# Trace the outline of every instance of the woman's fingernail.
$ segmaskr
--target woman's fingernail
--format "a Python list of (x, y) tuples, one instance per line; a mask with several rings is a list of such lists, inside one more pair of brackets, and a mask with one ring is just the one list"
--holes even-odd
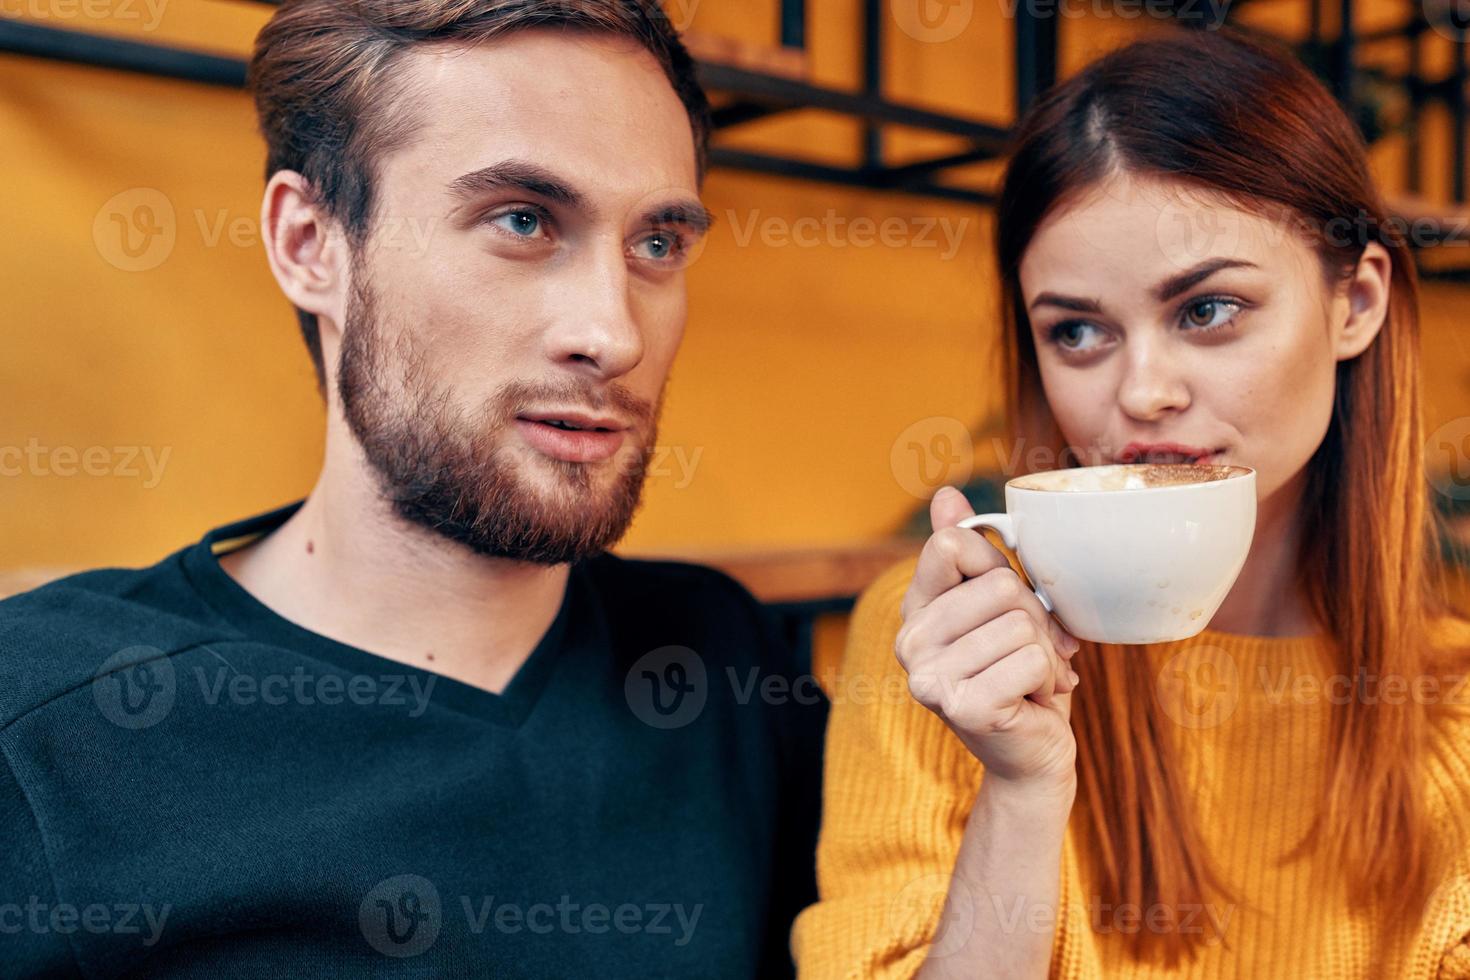
[(1073, 686), (1076, 687), (1080, 682), (1080, 677), (1075, 670), (1069, 670), (1069, 676)]

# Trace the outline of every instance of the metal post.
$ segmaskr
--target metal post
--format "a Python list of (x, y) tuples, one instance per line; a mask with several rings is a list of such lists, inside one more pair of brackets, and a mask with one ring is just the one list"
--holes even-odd
[(1040, 16), (1026, 0), (1016, 3), (1014, 31), (1016, 75), (1015, 82), (1015, 99), (1017, 116), (1021, 115), (1039, 95), (1055, 83), (1057, 58), (1057, 25), (1055, 16)]
[(1454, 45), (1454, 68), (1452, 78), (1451, 105), (1453, 128), (1453, 151), (1452, 196), (1455, 203), (1463, 203), (1465, 199), (1466, 159), (1466, 33), (1461, 29)]
[[(882, 36), (883, 4), (880, 0), (864, 0), (863, 13), (863, 86), (865, 94), (871, 98), (882, 98), (882, 74), (883, 40)], [(863, 166), (871, 171), (883, 168), (883, 136), (881, 127), (870, 120), (864, 127)]]
[(1421, 33), (1425, 26), (1423, 16), (1417, 15), (1409, 26), (1407, 40), (1409, 45), (1408, 56), (1408, 74), (1406, 85), (1409, 102), (1406, 141), (1406, 190), (1411, 194), (1419, 194), (1422, 188), (1422, 146), (1420, 130), (1424, 97), (1424, 81), (1422, 77)]
[(781, 0), (780, 9), (780, 42), (782, 47), (804, 49), (806, 44), (806, 7), (805, 0)]
[(123, 38), (92, 34), (11, 20), (0, 15), (0, 52), (4, 52), (220, 86), (242, 88), (246, 81), (246, 63), (242, 60), (196, 51), (142, 43)]
[(1340, 21), (1338, 38), (1335, 48), (1333, 66), (1333, 84), (1334, 92), (1340, 103), (1352, 113), (1352, 86), (1354, 73), (1355, 39), (1353, 19), (1352, 0), (1340, 0), (1339, 15)]

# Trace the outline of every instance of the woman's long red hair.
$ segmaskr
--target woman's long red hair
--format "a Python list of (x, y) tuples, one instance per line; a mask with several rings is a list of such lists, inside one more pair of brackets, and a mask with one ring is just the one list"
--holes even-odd
[[(1177, 36), (1141, 41), (1105, 56), (1044, 95), (1020, 123), (998, 206), (997, 243), (1007, 327), (1002, 336), (1012, 434), (1023, 450), (1046, 445), (1061, 460), (1066, 447), (1044, 397), (1035, 348), (1017, 283), (1020, 259), (1041, 221), (1068, 198), (1119, 169), (1214, 192), (1241, 209), (1291, 220), (1299, 231), (1319, 230), (1315, 241), (1329, 285), (1353, 270), (1368, 241), (1379, 241), (1393, 258), (1388, 322), (1364, 354), (1339, 364), (1331, 428), (1308, 466), (1299, 573), (1317, 617), (1340, 651), (1340, 669), (1349, 677), (1419, 676), (1430, 670), (1429, 619), (1447, 611), (1425, 482), (1418, 360), (1417, 282), (1410, 250), (1391, 226), (1369, 173), (1365, 149), (1353, 125), (1327, 91), (1288, 53), (1224, 32), (1182, 32)], [(1170, 729), (1155, 706), (1154, 680), (1143, 657), (1086, 643), (1074, 662), (1083, 682), (1072, 709), (1079, 754), (1078, 820), (1083, 821), (1091, 886), (1102, 901), (1177, 911), (1229, 896), (1192, 821), (1189, 797), (1171, 762)], [(1326, 846), (1341, 864), (1354, 903), (1377, 906), (1406, 923), (1421, 910), (1438, 865), (1420, 770), (1427, 754), (1428, 707), (1411, 698), (1393, 706), (1358, 697), (1331, 715), (1328, 798), (1297, 852)], [(1135, 955), (1172, 964), (1210, 937), (1168, 929), (1131, 933)]]

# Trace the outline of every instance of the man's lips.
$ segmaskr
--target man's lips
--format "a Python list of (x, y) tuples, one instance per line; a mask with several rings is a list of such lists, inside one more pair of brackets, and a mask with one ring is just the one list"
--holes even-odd
[(569, 462), (598, 462), (612, 457), (622, 445), (627, 432), (625, 428), (609, 429), (596, 428), (580, 429), (561, 428), (546, 420), (518, 417), (515, 421), (515, 428), (532, 447), (551, 457)]
[(574, 428), (587, 430), (600, 429), (610, 431), (619, 431), (629, 427), (615, 417), (590, 414), (573, 409), (561, 410), (551, 410), (522, 412), (516, 417), (521, 420), (540, 422), (550, 422), (561, 423)]
[(1117, 463), (1201, 463), (1208, 462), (1224, 450), (1169, 442), (1161, 443), (1145, 443), (1135, 442), (1127, 445), (1117, 456)]

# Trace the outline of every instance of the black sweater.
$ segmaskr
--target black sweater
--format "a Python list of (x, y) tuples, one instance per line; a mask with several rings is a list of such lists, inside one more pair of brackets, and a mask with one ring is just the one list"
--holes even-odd
[(727, 576), (698, 566), (603, 556), (574, 565), (555, 623), (499, 696), (311, 633), (272, 613), (221, 570), (215, 545), (279, 526), (298, 504), (221, 529), (146, 569), (85, 572), (0, 603), (0, 977), (744, 977), (788, 974), (787, 931), (796, 912), (811, 900), (825, 702), (778, 637), (761, 606)]

